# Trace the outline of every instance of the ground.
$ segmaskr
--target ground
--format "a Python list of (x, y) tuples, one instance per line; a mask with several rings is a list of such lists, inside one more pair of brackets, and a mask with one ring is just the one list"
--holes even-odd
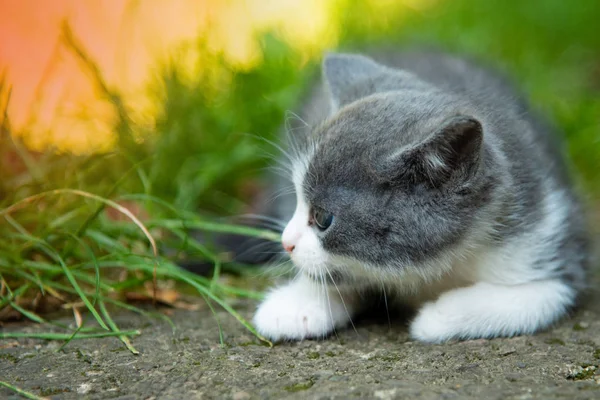
[[(217, 324), (209, 310), (191, 311), (176, 310), (172, 316), (177, 328), (174, 333), (168, 324), (129, 314), (120, 314), (116, 319), (122, 328), (139, 328), (143, 333), (132, 341), (141, 354), (133, 355), (115, 338), (74, 341), (57, 353), (61, 343), (32, 340), (0, 340), (0, 379), (36, 394), (53, 398), (186, 399), (318, 398), (323, 399), (369, 398), (374, 399), (410, 398), (433, 399), (443, 398), (504, 399), (600, 399), (600, 293), (593, 292), (581, 309), (549, 331), (528, 337), (457, 342), (440, 345), (422, 344), (409, 340), (404, 322), (394, 321), (389, 326), (386, 318), (357, 321), (356, 331), (350, 328), (327, 340), (279, 344), (272, 348), (261, 345), (248, 331), (225, 312), (219, 313), (226, 345), (220, 347)], [(240, 301), (236, 306), (250, 318), (255, 303)], [(33, 331), (41, 329), (34, 325), (13, 325), (3, 329)], [(18, 398), (10, 391), (0, 388), (0, 398)]]

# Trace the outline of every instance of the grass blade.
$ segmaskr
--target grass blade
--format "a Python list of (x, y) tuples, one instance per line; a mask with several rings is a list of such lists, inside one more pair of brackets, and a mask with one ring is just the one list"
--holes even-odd
[(115, 209), (129, 218), (144, 234), (150, 243), (153, 250), (154, 255), (157, 256), (158, 252), (155, 240), (146, 227), (131, 211), (115, 202), (97, 195), (77, 189), (56, 189), (33, 195), (21, 200), (4, 209), (0, 210), (0, 216), (7, 215), (32, 203), (44, 197), (62, 194), (70, 194), (92, 199), (99, 202), (107, 205)]
[(69, 237), (70, 237), (87, 251), (94, 267), (95, 275), (95, 289), (93, 305), (95, 305), (99, 296), (100, 292), (100, 268), (96, 257), (93, 251), (88, 244), (84, 242), (81, 238), (69, 232), (65, 232), (64, 234)]
[(55, 253), (54, 256), (61, 266), (66, 277), (77, 293), (78, 295), (99, 324), (103, 329), (109, 330), (108, 326), (104, 322), (92, 303), (89, 300), (79, 285), (77, 281), (72, 273), (58, 253)]
[(219, 339), (221, 347), (225, 347), (225, 344), (223, 332), (218, 315), (215, 310), (210, 300), (205, 295), (201, 294), (201, 295), (205, 301), (214, 317), (218, 328), (219, 335)]
[(23, 236), (27, 238), (51, 258), (60, 264), (62, 271), (78, 294), (83, 302), (102, 328), (106, 330), (110, 330), (104, 322), (79, 285), (73, 274), (60, 255), (50, 244), (43, 240), (33, 236), (24, 234)]
[[(70, 340), (73, 333), (56, 333), (52, 332), (40, 333), (7, 332), (6, 332), (0, 332), (0, 339), (14, 339), (23, 338), (49, 340)], [(136, 336), (141, 334), (141, 331), (137, 330), (130, 330), (126, 331), (113, 331), (107, 332), (85, 333), (80, 333), (71, 339), (87, 339), (111, 337), (126, 336)]]
[[(260, 340), (272, 347), (273, 343), (258, 333), (252, 325), (229, 305), (220, 298), (210, 291), (207, 285), (200, 284), (193, 279), (192, 279), (184, 273), (183, 274), (178, 267), (174, 266), (169, 269), (169, 275), (175, 279), (185, 282), (196, 289), (200, 294), (209, 298), (219, 305), (233, 316), (240, 323)], [(141, 265), (139, 267), (143, 268), (145, 266)]]
[[(176, 327), (172, 320), (167, 316), (159, 313), (155, 313), (146, 311), (134, 306), (109, 297), (107, 297), (100, 295), (99, 300), (109, 303), (113, 304), (118, 307), (125, 309), (144, 316), (149, 318), (153, 318), (160, 319), (166, 322), (172, 329), (175, 333)], [(71, 288), (61, 284), (57, 282), (47, 282), (47, 285), (52, 288), (55, 288), (62, 291), (67, 293), (76, 294), (76, 292)]]
[(256, 336), (260, 340), (272, 347), (273, 343), (261, 335), (256, 330), (251, 324), (229, 305), (222, 300), (205, 287), (196, 283), (189, 279), (182, 277), (182, 280), (187, 281), (191, 285), (197, 289), (201, 293), (202, 293), (214, 301), (218, 304), (233, 316), (240, 323), (248, 330)]
[[(111, 317), (107, 310), (103, 301), (99, 301), (99, 305), (100, 309), (106, 320), (111, 329), (115, 332), (119, 332), (119, 329)], [(119, 336), (119, 338), (125, 345), (129, 351), (133, 354), (137, 355), (140, 353), (133, 346), (129, 340), (126, 336)]]
[(41, 397), (26, 391), (1, 380), (0, 382), (0, 386), (1, 386), (5, 387), (22, 396), (28, 399), (39, 400), (48, 400), (48, 398), (46, 397)]
[(158, 220), (152, 220), (147, 222), (147, 226), (152, 227), (161, 227), (169, 229), (197, 229), (211, 232), (236, 234), (264, 239), (276, 242), (280, 242), (281, 238), (280, 234), (276, 232), (268, 230), (236, 225), (217, 223), (213, 223), (200, 220), (187, 220), (184, 222), (180, 220), (168, 219), (160, 219)]
[(83, 328), (84, 328), (83, 325), (79, 326), (77, 328), (71, 335), (56, 351), (57, 352), (59, 352), (63, 350), (75, 337)]
[[(7, 296), (0, 297), (0, 309), (4, 308), (3, 307), (14, 299), (15, 299), (19, 296), (24, 293), (29, 289), (30, 285), (30, 284), (25, 283), (27, 284), (25, 284), (21, 286), (13, 292), (12, 292), (8, 286), (7, 284), (6, 287), (8, 291), (8, 292)], [(0, 273), (0, 279), (4, 280), (4, 279)]]
[(40, 323), (47, 323), (44, 319), (40, 317), (36, 314), (27, 310), (26, 310), (13, 301), (9, 301), (9, 305), (14, 309), (20, 313), (27, 318), (35, 322)]

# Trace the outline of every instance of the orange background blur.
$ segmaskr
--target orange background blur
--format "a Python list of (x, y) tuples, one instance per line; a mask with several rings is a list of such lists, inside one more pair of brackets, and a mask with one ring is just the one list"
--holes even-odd
[[(192, 80), (199, 68), (188, 44), (202, 36), (215, 51), (223, 52), (226, 60), (240, 70), (260, 63), (255, 41), (256, 33), (266, 29), (274, 29), (291, 45), (300, 49), (309, 57), (336, 44), (336, 27), (331, 22), (331, 14), (335, 12), (335, 1), (303, 0), (258, 0), (236, 1), (210, 0), (113, 0), (109, 1), (93, 0), (5, 0), (0, 3), (0, 69), (5, 75), (4, 105), (8, 93), (7, 86), (11, 89), (8, 111), (14, 134), (21, 136), (31, 148), (40, 149), (50, 146), (62, 151), (77, 152), (104, 151), (110, 149), (113, 142), (114, 109), (89, 75), (90, 71), (66, 44), (63, 36), (65, 24), (72, 30), (73, 36), (98, 67), (108, 87), (119, 91), (131, 113), (140, 123), (152, 124), (156, 111), (157, 99), (149, 95), (149, 88), (161, 62), (174, 59)], [(390, 3), (379, 0), (372, 3)]]

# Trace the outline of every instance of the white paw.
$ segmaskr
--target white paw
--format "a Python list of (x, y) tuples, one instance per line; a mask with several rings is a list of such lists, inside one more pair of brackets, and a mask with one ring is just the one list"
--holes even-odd
[(329, 304), (327, 300), (328, 296), (324, 290), (296, 282), (294, 282), (286, 286), (279, 288), (269, 294), (266, 299), (259, 307), (253, 319), (254, 324), (258, 332), (264, 336), (274, 341), (285, 340), (301, 340), (307, 338), (323, 338), (336, 328), (344, 325), (349, 321), (349, 316), (339, 298), (329, 292)]
[(547, 327), (563, 315), (568, 307), (573, 304), (575, 293), (573, 289), (559, 281), (538, 281), (520, 285), (506, 286), (480, 282), (472, 286), (449, 291), (440, 296), (436, 301), (424, 304), (411, 324), (410, 333), (413, 338), (425, 342), (438, 343), (454, 339), (472, 339), (531, 334), (540, 329)]
[(411, 337), (422, 342), (435, 343), (440, 343), (452, 339), (456, 334), (454, 327), (455, 323), (449, 320), (450, 316), (444, 313), (435, 302), (428, 302), (420, 309), (415, 319), (411, 322), (409, 330)]

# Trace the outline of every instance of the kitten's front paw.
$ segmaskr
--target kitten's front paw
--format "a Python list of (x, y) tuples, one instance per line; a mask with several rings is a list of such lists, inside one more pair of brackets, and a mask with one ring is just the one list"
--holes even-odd
[(349, 319), (349, 315), (341, 301), (330, 294), (330, 303), (327, 302), (326, 292), (316, 293), (314, 288), (304, 288), (293, 282), (288, 286), (280, 288), (270, 293), (265, 301), (259, 306), (253, 321), (258, 332), (264, 336), (274, 341), (285, 340), (301, 340), (307, 338), (321, 338), (331, 333), (335, 328), (345, 325)]
[(410, 336), (415, 339), (423, 342), (434, 343), (440, 343), (448, 340), (452, 338), (455, 332), (452, 331), (453, 325), (448, 319), (448, 316), (441, 311), (435, 302), (428, 302), (419, 311), (417, 315), (410, 325)]
[(474, 339), (531, 334), (550, 325), (565, 314), (566, 310), (574, 304), (576, 294), (572, 287), (558, 280), (549, 280), (509, 286), (480, 282), (468, 287), (451, 290), (441, 295), (436, 301), (424, 304), (411, 324), (410, 333), (413, 338), (421, 341), (438, 343), (453, 339)]

